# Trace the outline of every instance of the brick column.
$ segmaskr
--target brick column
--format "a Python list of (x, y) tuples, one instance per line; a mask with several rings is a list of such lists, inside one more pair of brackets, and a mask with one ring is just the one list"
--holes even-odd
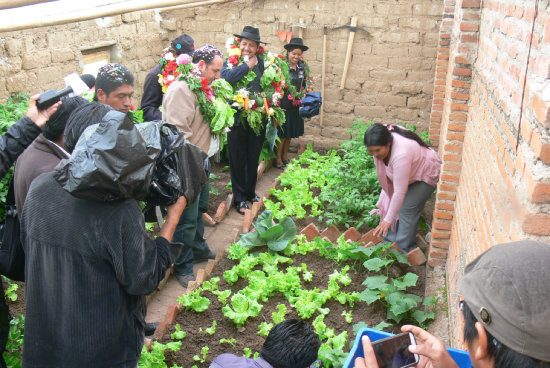
[[(437, 146), (439, 155), (443, 163), (437, 191), (430, 246), (429, 265), (445, 265), (449, 246), (457, 189), (461, 172), (462, 152), (465, 131), (468, 118), (468, 105), (473, 64), (477, 54), (479, 31), (480, 9), (480, 0), (457, 0), (454, 9), (454, 17), (451, 24), (442, 23), (442, 29), (440, 33), (440, 46), (450, 41), (448, 49), (442, 46), (438, 52), (438, 63), (442, 63), (436, 72), (434, 91), (434, 98), (430, 128), (430, 135)], [(449, 1), (449, 10), (445, 4), (445, 15), (447, 11), (452, 12), (450, 8), (452, 1)], [(448, 61), (445, 68), (444, 64), (446, 50), (448, 54)], [(446, 73), (444, 83), (441, 74), (444, 69)], [(436, 97), (436, 93), (439, 97), (444, 96), (444, 101)], [(450, 35), (446, 32), (450, 28)], [(441, 114), (440, 119), (437, 112)]]

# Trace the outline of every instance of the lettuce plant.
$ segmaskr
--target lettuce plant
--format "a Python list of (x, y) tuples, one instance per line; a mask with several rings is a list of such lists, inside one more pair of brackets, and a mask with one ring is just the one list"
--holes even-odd
[(250, 298), (239, 292), (239, 293), (233, 295), (231, 299), (231, 306), (227, 305), (222, 308), (223, 314), (228, 318), (234, 321), (234, 322), (238, 328), (242, 327), (243, 325), (249, 317), (254, 317), (258, 316), (263, 306), (255, 300)]
[(273, 224), (273, 217), (271, 211), (266, 210), (261, 214), (259, 215), (254, 227), (257, 231), (244, 234), (238, 242), (241, 246), (248, 248), (252, 248), (267, 245), (270, 250), (277, 252), (284, 250), (287, 246), (296, 236), (296, 226), (294, 222), (291, 218), (285, 218), (278, 224)]

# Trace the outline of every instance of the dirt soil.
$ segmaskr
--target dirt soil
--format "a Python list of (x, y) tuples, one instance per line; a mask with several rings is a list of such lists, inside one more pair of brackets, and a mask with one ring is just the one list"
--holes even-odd
[[(11, 282), (20, 286), (16, 292), (18, 297), (17, 297), (16, 301), (12, 302), (7, 300), (9, 308), (10, 313), (14, 318), (19, 314), (25, 314), (25, 291), (24, 282), (19, 282), (13, 281)], [(7, 284), (4, 279), (2, 282), (5, 289), (7, 288)]]
[(211, 173), (216, 175), (215, 181), (210, 183), (211, 193), (214, 187), (217, 194), (210, 194), (208, 214), (212, 217), (215, 215), (219, 205), (226, 200), (231, 191), (227, 186), (231, 179), (230, 174), (229, 165), (227, 161), (223, 161), (219, 163), (211, 162)]
[[(275, 311), (278, 304), (285, 304), (288, 310), (286, 318), (299, 318), (296, 312), (282, 294), (278, 293), (265, 304), (259, 316), (247, 320), (243, 328), (237, 329), (232, 321), (224, 317), (222, 310), (222, 306), (217, 297), (209, 292), (204, 292), (200, 294), (210, 299), (211, 303), (209, 308), (205, 312), (181, 311), (177, 317), (175, 323), (179, 323), (183, 331), (187, 331), (187, 336), (183, 341), (182, 349), (178, 352), (166, 351), (166, 362), (169, 367), (175, 364), (185, 367), (190, 367), (195, 364), (199, 367), (208, 367), (217, 356), (223, 353), (232, 353), (239, 356), (243, 356), (243, 349), (247, 347), (251, 349), (253, 353), (260, 351), (264, 338), (258, 335), (258, 325), (264, 321), (272, 323), (271, 313)], [(336, 301), (332, 300), (323, 306), (330, 308), (330, 312), (325, 318), (325, 322), (329, 328), (334, 328), (337, 335), (345, 330), (348, 334), (348, 345), (345, 351), (349, 351), (354, 339), (353, 324), (362, 321), (366, 322), (369, 326), (374, 326), (386, 319), (386, 310), (378, 303), (369, 306), (364, 301), (356, 302), (353, 309), (353, 323), (347, 324), (341, 314), (351, 308), (347, 305), (343, 306)], [(328, 275), (336, 269), (340, 269), (343, 265), (338, 266), (333, 261), (323, 258), (316, 253), (305, 256), (298, 255), (294, 257), (294, 265), (307, 264), (308, 269), (314, 273), (312, 284), (306, 283), (305, 287), (325, 289), (328, 284)], [(419, 275), (417, 286), (407, 291), (423, 297), (425, 278), (425, 267), (401, 267), (395, 266), (390, 269), (390, 276), (397, 277), (410, 271)], [(222, 280), (218, 283), (220, 290), (230, 288), (234, 293), (247, 285), (247, 281), (242, 279), (232, 286), (228, 285), (223, 278), (223, 271), (231, 268), (237, 263), (224, 257), (216, 267), (211, 276), (218, 276)], [(364, 271), (358, 272), (354, 270), (365, 270), (361, 265), (349, 263), (352, 267), (349, 273), (353, 280), (350, 286), (342, 288), (343, 291), (361, 291), (365, 288), (361, 285), (367, 275)], [(200, 355), (201, 348), (207, 345), (209, 349), (206, 362), (201, 364), (193, 361), (193, 355)], [(199, 332), (200, 328), (205, 329), (211, 327), (213, 320), (217, 321), (216, 333), (212, 336)], [(225, 343), (219, 344), (221, 338), (234, 338), (238, 341), (235, 346)], [(173, 327), (160, 341), (164, 343), (171, 341), (170, 334), (174, 331)], [(398, 333), (400, 325), (396, 325), (386, 330)], [(319, 313), (315, 313), (308, 321), (312, 322)]]

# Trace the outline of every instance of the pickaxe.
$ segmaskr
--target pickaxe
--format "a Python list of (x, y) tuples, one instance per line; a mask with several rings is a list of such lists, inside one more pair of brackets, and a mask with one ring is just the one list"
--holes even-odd
[(352, 48), (355, 34), (357, 30), (364, 31), (367, 35), (371, 36), (371, 33), (366, 30), (365, 28), (357, 26), (357, 18), (352, 16), (350, 25), (345, 25), (334, 28), (334, 30), (350, 28), (350, 32), (349, 36), (345, 62), (344, 67), (341, 83), (340, 89), (344, 89), (348, 70), (351, 59)]

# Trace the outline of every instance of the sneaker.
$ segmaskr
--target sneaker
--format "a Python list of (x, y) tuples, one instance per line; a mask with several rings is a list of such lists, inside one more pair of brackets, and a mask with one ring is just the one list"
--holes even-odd
[(194, 281), (195, 279), (194, 275), (175, 275), (175, 276), (177, 280), (180, 284), (182, 286), (185, 288), (187, 288), (190, 281)]
[(209, 252), (206, 254), (199, 256), (194, 259), (194, 263), (199, 263), (205, 261), (207, 261), (211, 259), (215, 259), (217, 254), (218, 253), (209, 249)]

